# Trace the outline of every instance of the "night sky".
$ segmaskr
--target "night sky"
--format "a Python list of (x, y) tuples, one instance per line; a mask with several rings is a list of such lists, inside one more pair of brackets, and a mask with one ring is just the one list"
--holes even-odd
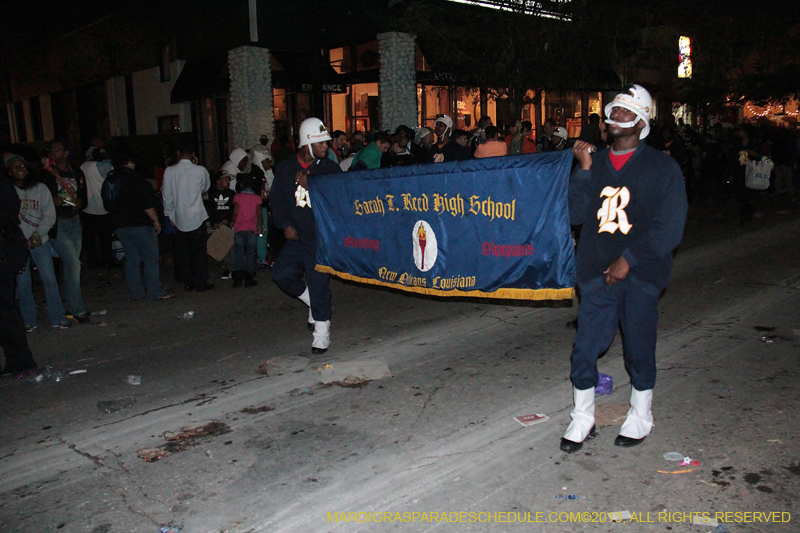
[[(0, 35), (0, 51), (1, 55), (12, 54), (17, 50), (34, 48), (120, 10), (135, 7), (145, 8), (149, 0), (135, 0), (131, 1), (113, 0), (0, 0), (0, 13), (2, 28)], [(195, 1), (195, 6), (200, 3)]]

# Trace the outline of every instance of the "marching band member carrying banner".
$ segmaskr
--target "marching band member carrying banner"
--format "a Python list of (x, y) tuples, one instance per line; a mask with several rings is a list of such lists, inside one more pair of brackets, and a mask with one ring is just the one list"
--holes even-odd
[(571, 356), (571, 374), (574, 402), (570, 424), (560, 443), (561, 450), (572, 454), (582, 448), (584, 440), (595, 436), (594, 409), (595, 388), (598, 383), (597, 359), (611, 344), (620, 325), (623, 333), (625, 366), (631, 378), (630, 409), (615, 441), (616, 445), (626, 447), (639, 445), (652, 430), (653, 422), (651, 407), (656, 375), (655, 357), (659, 296), (668, 283), (673, 266), (672, 253), (681, 241), (688, 207), (680, 166), (673, 159), (641, 142), (648, 135), (652, 104), (650, 94), (642, 86), (634, 85), (626, 92), (619, 94), (605, 106), (611, 148), (591, 154), (588, 142), (577, 141), (572, 151), (579, 164), (570, 178), (569, 203), (571, 223), (582, 227), (577, 254), (577, 281), (581, 294), (577, 333)]
[[(300, 141), (298, 155), (283, 160), (277, 165), (270, 200), (275, 226), (284, 231), (287, 242), (272, 269), (273, 279), (281, 289), (291, 296), (298, 298), (309, 307), (308, 328), (313, 331), (312, 353), (318, 354), (326, 352), (330, 342), (331, 295), (328, 274), (315, 270), (317, 250), (317, 233), (308, 191), (307, 175), (341, 173), (339, 165), (327, 158), (327, 141), (331, 139), (326, 126), (317, 118), (308, 118), (302, 124), (299, 131)], [(306, 283), (301, 279), (305, 275)]]

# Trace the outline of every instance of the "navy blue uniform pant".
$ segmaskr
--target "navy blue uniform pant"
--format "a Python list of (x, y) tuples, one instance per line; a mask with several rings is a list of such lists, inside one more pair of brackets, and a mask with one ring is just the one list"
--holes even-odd
[[(316, 261), (316, 242), (303, 242), (289, 239), (272, 267), (272, 276), (277, 285), (285, 292), (292, 297), (298, 297), (304, 292), (307, 284), (311, 305), (312, 315), (315, 321), (329, 321), (331, 316), (331, 293), (329, 287), (329, 274), (315, 271)], [(306, 283), (301, 279), (305, 275)]]
[(615, 337), (618, 327), (622, 328), (625, 366), (634, 388), (640, 391), (650, 390), (654, 387), (656, 378), (655, 354), (658, 316), (657, 306), (659, 299), (655, 287), (642, 288), (641, 283), (634, 282), (629, 278), (611, 286), (603, 285), (581, 296), (578, 318), (578, 329), (571, 357), (571, 380), (576, 389), (583, 390), (597, 386), (599, 378), (597, 364), (598, 356), (606, 351)]

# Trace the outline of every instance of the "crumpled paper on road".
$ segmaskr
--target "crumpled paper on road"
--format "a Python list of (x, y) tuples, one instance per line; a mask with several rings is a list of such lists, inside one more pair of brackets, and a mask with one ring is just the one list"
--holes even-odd
[(385, 361), (380, 358), (353, 361), (337, 362), (327, 364), (319, 369), (321, 376), (322, 382), (326, 384), (334, 384), (345, 387), (356, 387), (364, 385), (370, 381), (393, 377)]
[(600, 404), (595, 406), (595, 423), (598, 427), (603, 426), (621, 426), (625, 419), (630, 406), (627, 404)]

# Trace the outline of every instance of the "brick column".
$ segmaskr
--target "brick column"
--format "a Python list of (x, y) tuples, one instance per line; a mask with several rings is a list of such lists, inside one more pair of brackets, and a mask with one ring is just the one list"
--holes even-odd
[(234, 147), (240, 147), (247, 150), (258, 144), (260, 135), (265, 134), (274, 139), (273, 95), (272, 91), (270, 55), (268, 49), (252, 46), (244, 46), (228, 51), (230, 82), (230, 118), (232, 122)]
[(381, 129), (392, 131), (401, 124), (414, 128), (418, 125), (418, 120), (416, 92), (415, 47), (415, 35), (397, 32), (386, 32), (377, 35), (380, 45), (380, 67), (379, 90), (381, 109)]

